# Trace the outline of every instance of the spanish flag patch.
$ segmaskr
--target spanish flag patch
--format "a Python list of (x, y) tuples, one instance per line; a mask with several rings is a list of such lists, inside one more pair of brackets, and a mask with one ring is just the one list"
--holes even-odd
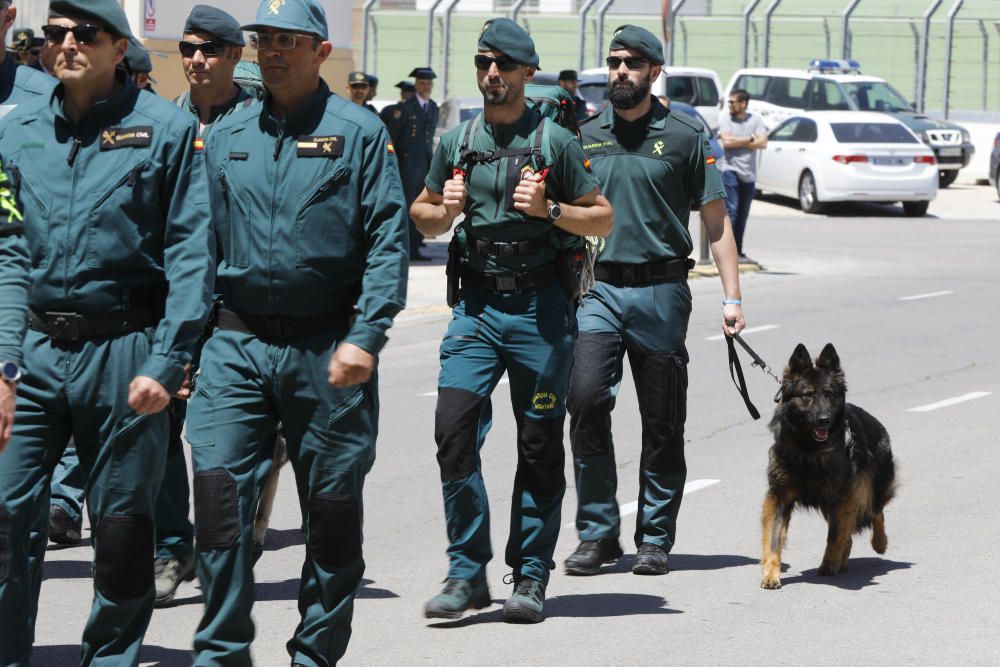
[(204, 141), (200, 137), (195, 139), (193, 143), (193, 147), (195, 151), (204, 151)]
[(716, 159), (712, 156), (711, 155), (706, 157), (706, 163), (707, 165), (711, 165), (716, 163)]
[(391, 143), (386, 143), (387, 151), (390, 155), (395, 153), (394, 145)]
[(590, 170), (591, 168), (591, 163), (589, 159), (585, 158), (583, 162), (583, 167), (584, 165), (585, 169)]

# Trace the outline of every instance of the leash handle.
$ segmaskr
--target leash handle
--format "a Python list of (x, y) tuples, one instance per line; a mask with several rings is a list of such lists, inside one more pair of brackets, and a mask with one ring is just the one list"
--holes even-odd
[(728, 351), (730, 374), (736, 387), (742, 398), (749, 413), (754, 420), (760, 419), (760, 413), (753, 404), (750, 399), (741, 365), (733, 341), (733, 337), (727, 336), (726, 340)]

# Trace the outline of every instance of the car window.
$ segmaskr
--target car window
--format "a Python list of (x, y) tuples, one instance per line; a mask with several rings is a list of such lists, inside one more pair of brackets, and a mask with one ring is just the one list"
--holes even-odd
[(769, 141), (791, 141), (799, 125), (803, 119), (799, 118), (791, 118), (773, 130), (769, 136)]
[(810, 80), (786, 77), (773, 77), (763, 100), (775, 105), (799, 109), (804, 109), (806, 105), (805, 100), (805, 93)]
[(851, 82), (840, 85), (853, 100), (857, 109), (863, 110), (886, 111), (912, 111), (912, 108), (905, 98), (888, 84), (884, 82)]
[(714, 106), (718, 104), (719, 100), (718, 92), (715, 83), (712, 79), (703, 77), (697, 77), (699, 92), (698, 106)]
[(593, 84), (582, 85), (578, 87), (578, 94), (586, 101), (601, 106), (607, 98), (607, 88), (605, 83)]
[(763, 99), (768, 84), (771, 77), (763, 75), (740, 75), (731, 89), (743, 89), (747, 91), (752, 99)]
[(837, 141), (843, 143), (919, 143), (917, 139), (903, 126), (896, 123), (832, 123), (831, 127)]
[(808, 108), (812, 110), (849, 110), (849, 104), (841, 89), (835, 82), (819, 79), (813, 79), (810, 85), (810, 91)]
[(816, 123), (808, 119), (802, 119), (793, 132), (790, 140), (801, 142), (816, 142), (818, 134)]
[(676, 75), (667, 77), (666, 90), (666, 94), (669, 99), (678, 101), (693, 105), (696, 104), (697, 93), (695, 86), (695, 78), (688, 76), (684, 76)]

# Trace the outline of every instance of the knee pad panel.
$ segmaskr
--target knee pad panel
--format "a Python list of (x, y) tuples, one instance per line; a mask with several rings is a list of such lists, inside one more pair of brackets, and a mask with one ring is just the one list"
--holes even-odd
[(225, 470), (217, 469), (194, 474), (194, 485), (195, 523), (197, 546), (203, 549), (223, 549), (231, 547), (237, 543), (240, 535), (240, 518), (237, 491), (235, 481)]
[(442, 481), (451, 481), (463, 478), (475, 471), (477, 467), (477, 447), (480, 417), (482, 412), (484, 398), (467, 390), (451, 388), (439, 388), (437, 406), (435, 416), (435, 438), (438, 447), (437, 458), (439, 464)]
[(152, 519), (144, 515), (109, 515), (102, 518), (94, 531), (95, 553), (95, 586), (103, 595), (111, 600), (130, 600), (143, 597), (154, 587), (153, 567), (154, 555), (155, 527)]
[(333, 570), (351, 565), (362, 557), (362, 540), (360, 508), (356, 500), (349, 496), (343, 495), (319, 493), (309, 499), (309, 526), (308, 549), (310, 558), (325, 570)]
[(678, 355), (662, 353), (637, 356), (633, 366), (633, 373), (635, 377), (643, 428), (643, 447), (642, 458), (644, 466), (656, 468), (671, 464), (669, 460), (683, 455), (684, 426), (686, 418), (686, 394), (688, 382), (686, 364)]
[(12, 558), (11, 541), (12, 519), (6, 507), (0, 505), (0, 583), (6, 582), (10, 575), (10, 567)]
[(564, 419), (560, 417), (542, 420), (518, 418), (518, 461), (516, 477), (517, 484), (543, 497), (556, 497), (565, 490), (564, 453), (562, 441)]

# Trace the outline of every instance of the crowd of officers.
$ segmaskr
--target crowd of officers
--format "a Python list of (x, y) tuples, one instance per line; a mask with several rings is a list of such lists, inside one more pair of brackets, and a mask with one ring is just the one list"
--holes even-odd
[[(353, 602), (365, 568), (362, 552), (363, 483), (374, 462), (379, 410), (376, 364), (393, 319), (403, 307), (414, 238), (453, 233), (448, 271), (453, 318), (443, 340), (434, 432), (445, 508), (449, 566), (444, 588), (424, 605), (428, 618), (453, 618), (491, 603), (485, 568), (491, 557), (488, 504), (479, 454), (492, 420), (490, 394), (506, 371), (517, 425), (513, 512), (505, 557), (514, 586), (502, 612), (507, 622), (541, 622), (565, 490), (563, 424), (569, 411), (580, 545), (565, 563), (567, 573), (587, 576), (622, 555), (611, 415), (626, 353), (637, 385), (643, 434), (634, 573), (666, 574), (685, 480), (686, 330), (691, 308), (688, 217), (693, 203), (700, 208), (723, 283), (723, 331), (730, 336), (744, 328), (735, 250), (720, 177), (703, 131), (649, 95), (663, 64), (662, 44), (644, 28), (621, 26), (609, 44), (609, 108), (583, 122), (578, 136), (525, 105), (524, 87), (540, 64), (531, 36), (509, 19), (486, 22), (472, 56), (485, 112), (447, 133), (432, 151), (438, 108), (430, 98), (434, 72), (420, 67), (400, 85), (401, 101), (375, 114), (368, 104), (378, 79), (357, 71), (349, 76), (349, 99), (333, 94), (318, 72), (331, 51), (325, 14), (318, 0), (262, 0), (253, 23), (242, 26), (225, 12), (200, 4), (190, 12), (179, 47), (190, 89), (171, 103), (151, 92), (148, 65), (117, 0), (51, 0), (37, 67), (0, 62), (0, 355), (0, 665), (30, 665), (47, 535), (79, 540), (79, 507), (86, 497), (94, 552), (94, 598), (81, 645), (81, 665), (135, 665), (155, 603), (169, 602), (181, 581), (199, 577), (205, 606), (193, 640), (195, 665), (251, 664), (254, 544), (252, 524), (280, 425), (296, 479), (306, 541), (298, 604), (301, 619), (287, 647), (292, 665), (333, 665), (344, 655), (350, 637)], [(60, 523), (50, 521), (53, 472), (75, 466), (78, 480)], [(193, 466), (194, 526), (190, 522), (183, 428)], [(16, 20), (12, 0), (0, 0), (0, 38)], [(258, 54), (259, 69), (241, 61), (245, 31)], [(592, 287), (580, 280), (592, 252), (597, 254)]]

